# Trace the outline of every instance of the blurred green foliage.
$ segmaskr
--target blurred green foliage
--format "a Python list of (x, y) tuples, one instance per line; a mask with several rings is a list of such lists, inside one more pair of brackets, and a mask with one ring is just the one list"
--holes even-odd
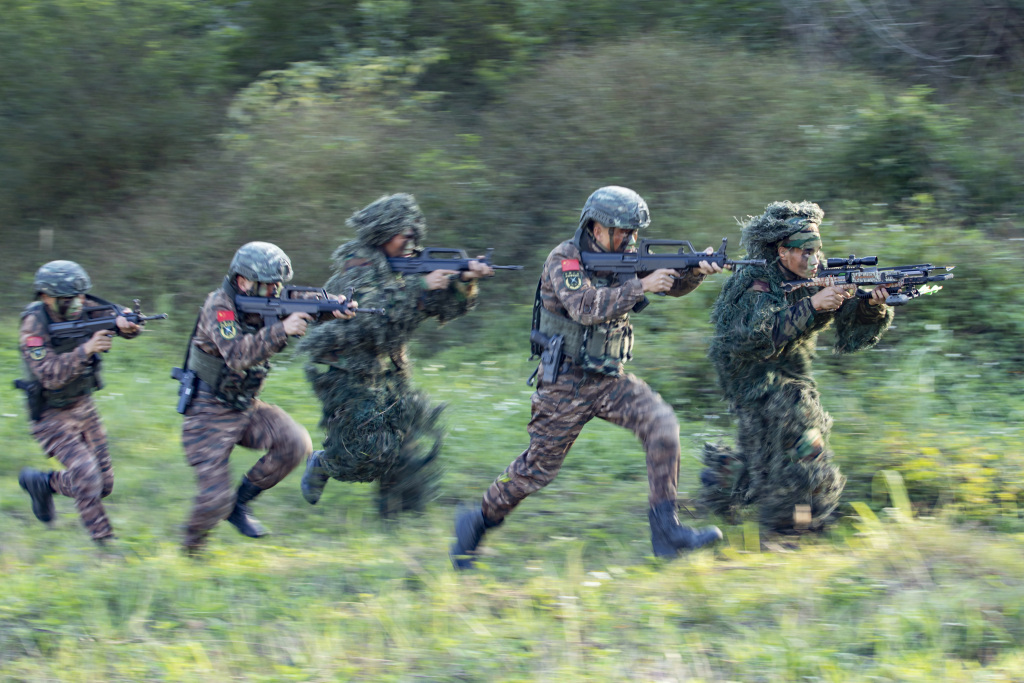
[(135, 0), (131, 2), (78, 0), (0, 1), (0, 174), (0, 232), (13, 237), (29, 227), (54, 222), (71, 226), (98, 210), (142, 172), (189, 157), (197, 143), (218, 129), (229, 74), (224, 59), (226, 31), (217, 26), (222, 16), (210, 3), (199, 0)]
[[(67, 501), (45, 543), (14, 476), (39, 455), (23, 421), (22, 396), (0, 383), (0, 434), (11, 455), (0, 464), (0, 676), (21, 679), (188, 680), (345, 678), (487, 680), (749, 679), (754, 670), (766, 680), (1015, 680), (1024, 664), (1019, 535), (1024, 525), (1022, 296), (1024, 140), (1020, 135), (1022, 0), (907, 3), (631, 0), (310, 1), (0, 0), (0, 263), (15, 295), (3, 300), (3, 376), (19, 374), (12, 328), (41, 261), (73, 257), (89, 269), (99, 295), (122, 301), (141, 295), (147, 311), (169, 311), (173, 318), (113, 355), (100, 407), (110, 431), (118, 482), (109, 507), (129, 556), (117, 569), (94, 557)], [(647, 564), (643, 454), (630, 433), (601, 423), (586, 428), (559, 477), (490, 538), (481, 574), (455, 578), (446, 567), (451, 502), (474, 499), (525, 444), (529, 407), (527, 329), (535, 280), (546, 252), (573, 232), (582, 202), (595, 187), (613, 183), (637, 188), (652, 207), (651, 235), (741, 250), (737, 223), (777, 199), (821, 201), (828, 255), (878, 255), (883, 265), (926, 261), (957, 266), (943, 291), (905, 306), (878, 348), (849, 357), (832, 357), (826, 332), (815, 367), (824, 405), (835, 417), (832, 447), (846, 476), (846, 523), (795, 555), (747, 556), (749, 530), (731, 526), (717, 560), (702, 552), (665, 570)], [(260, 500), (258, 513), (279, 535), (257, 545), (219, 528), (210, 561), (190, 565), (173, 549), (193, 483), (181, 457), (169, 366), (178, 362), (199, 301), (219, 282), (232, 252), (246, 240), (274, 240), (292, 256), (298, 284), (322, 283), (351, 211), (395, 190), (413, 192), (427, 215), (430, 245), (496, 249), (495, 261), (527, 266), (487, 281), (478, 311), (441, 329), (426, 326), (416, 341), (417, 382), (449, 406), (444, 497), (427, 515), (386, 531), (372, 524), (369, 488), (331, 484), (320, 507), (305, 506), (292, 478)], [(682, 300), (656, 300), (638, 317), (634, 370), (677, 409), (684, 446), (680, 494), (695, 491), (702, 441), (732, 438), (734, 430), (705, 356), (709, 309), (725, 276), (715, 276)], [(295, 358), (285, 353), (265, 395), (311, 427), (320, 417)], [(877, 483), (882, 469), (900, 475), (917, 518), (908, 521)], [(237, 474), (251, 461), (244, 451), (232, 460)]]

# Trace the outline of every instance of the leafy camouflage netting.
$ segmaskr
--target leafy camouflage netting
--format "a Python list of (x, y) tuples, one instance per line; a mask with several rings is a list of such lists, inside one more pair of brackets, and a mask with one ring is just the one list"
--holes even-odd
[(845, 482), (827, 445), (832, 419), (822, 410), (811, 368), (819, 333), (837, 321), (836, 353), (848, 353), (875, 345), (893, 318), (892, 308), (883, 311), (851, 298), (836, 312), (814, 311), (808, 300), (818, 289), (804, 288), (788, 294), (782, 292), (783, 271), (778, 264), (777, 243), (804, 227), (805, 221), (786, 221), (798, 216), (819, 224), (824, 214), (816, 204), (781, 202), (770, 204), (762, 216), (750, 218), (743, 231), (743, 242), (748, 248), (747, 258), (764, 258), (770, 263), (765, 267), (743, 267), (727, 281), (711, 312), (715, 330), (708, 352), (715, 367), (722, 390), (738, 420), (737, 450), (707, 443), (703, 456), (707, 469), (702, 476), (701, 502), (714, 512), (730, 517), (745, 505), (758, 505), (761, 521), (774, 529), (787, 529), (794, 525), (794, 505), (811, 505), (811, 520), (802, 520), (800, 525), (820, 529), (836, 508)]
[(379, 247), (407, 229), (414, 233), (414, 242), (422, 242), (426, 235), (426, 224), (425, 219), (413, 196), (408, 194), (400, 193), (381, 198), (353, 214), (345, 223), (350, 227), (355, 229), (357, 240), (363, 244), (374, 247)]
[(379, 245), (410, 228), (421, 237), (426, 234), (424, 221), (411, 195), (394, 195), (380, 199), (353, 215), (349, 222), (361, 237), (338, 248), (333, 255), (334, 273), (325, 286), (330, 293), (345, 294), (351, 288), (361, 307), (385, 308), (386, 315), (359, 314), (352, 320), (332, 320), (312, 326), (298, 348), (310, 356), (305, 372), (322, 404), (323, 414), (320, 424), (325, 431), (323, 466), (330, 476), (343, 481), (379, 481), (381, 513), (386, 515), (399, 510), (420, 509), (436, 492), (441, 470), (439, 454), (444, 432), (438, 421), (444, 406), (431, 406), (425, 394), (413, 390), (406, 345), (420, 323), (433, 316), (442, 323), (465, 313), (475, 305), (477, 285), (453, 279), (447, 289), (427, 291), (422, 276), (404, 276), (394, 273)]

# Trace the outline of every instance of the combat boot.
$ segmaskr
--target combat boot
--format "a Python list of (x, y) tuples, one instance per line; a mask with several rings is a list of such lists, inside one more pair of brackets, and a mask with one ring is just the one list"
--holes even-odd
[(473, 569), (475, 552), (487, 529), (500, 525), (501, 522), (491, 522), (484, 517), (480, 507), (472, 508), (460, 505), (456, 511), (455, 528), (456, 541), (450, 548), (449, 555), (455, 570)]
[(236, 527), (241, 534), (254, 538), (259, 538), (269, 533), (251, 514), (248, 506), (249, 502), (263, 491), (250, 482), (244, 475), (238, 489), (235, 506), (227, 521)]
[(649, 520), (651, 528), (653, 552), (657, 557), (675, 557), (680, 550), (692, 550), (722, 539), (722, 533), (717, 527), (711, 526), (696, 530), (679, 522), (674, 501), (666, 500), (649, 509)]
[(308, 503), (314, 505), (318, 502), (322, 494), (324, 488), (329, 479), (329, 476), (323, 466), (321, 461), (323, 450), (312, 451), (307, 460), (306, 468), (301, 480), (301, 491), (303, 496)]
[(53, 491), (50, 485), (50, 473), (41, 471), (31, 468), (22, 468), (18, 479), (20, 487), (30, 495), (33, 513), (41, 522), (48, 523), (52, 522), (56, 516), (55, 505), (53, 501)]

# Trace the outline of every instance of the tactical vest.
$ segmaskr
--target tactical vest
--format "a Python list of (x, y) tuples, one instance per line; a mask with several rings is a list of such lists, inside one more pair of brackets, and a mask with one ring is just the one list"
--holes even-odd
[[(543, 308), (540, 297), (540, 286), (538, 285), (534, 306), (534, 328), (549, 336), (560, 334), (563, 338), (563, 354), (582, 370), (613, 376), (621, 374), (621, 364), (632, 359), (633, 330), (627, 313), (614, 319), (587, 326)], [(608, 286), (608, 279), (592, 278), (597, 286)]]
[[(43, 388), (40, 393), (45, 406), (51, 408), (61, 408), (69, 405), (79, 398), (102, 388), (103, 385), (100, 372), (103, 359), (95, 353), (81, 374), (59, 389), (51, 390)], [(79, 346), (89, 341), (88, 337), (75, 339), (71, 338), (50, 340), (54, 351), (58, 355), (70, 352)], [(44, 327), (48, 328), (52, 321), (43, 303), (38, 300), (25, 309), (22, 318), (31, 315), (35, 316)], [(28, 363), (23, 362), (27, 381), (41, 383)]]
[[(249, 368), (242, 374), (232, 371), (223, 358), (206, 352), (194, 344), (195, 330), (189, 340), (190, 345), (185, 369), (194, 371), (199, 379), (211, 388), (216, 399), (236, 410), (246, 410), (261, 390), (271, 367), (268, 361)], [(251, 334), (259, 331), (263, 325), (256, 326), (246, 323), (243, 316), (239, 316), (236, 310), (236, 322), (242, 334)], [(230, 286), (226, 282), (225, 289)]]

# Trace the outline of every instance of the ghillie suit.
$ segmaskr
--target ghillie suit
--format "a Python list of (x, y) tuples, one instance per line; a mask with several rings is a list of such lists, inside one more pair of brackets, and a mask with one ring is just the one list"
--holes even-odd
[[(782, 291), (782, 281), (796, 277), (779, 263), (778, 244), (801, 247), (800, 237), (820, 247), (817, 231), (824, 213), (814, 203), (773, 202), (760, 217), (750, 217), (741, 236), (749, 258), (767, 259), (767, 267), (745, 266), (727, 280), (710, 316), (716, 329), (708, 350), (722, 389), (738, 422), (737, 449), (705, 443), (701, 501), (711, 511), (730, 518), (744, 505), (758, 506), (761, 523), (777, 531), (824, 528), (838, 505), (845, 481), (827, 444), (832, 421), (821, 405), (811, 369), (818, 333), (835, 323), (837, 335), (833, 353), (845, 354), (873, 346), (892, 322), (893, 312), (884, 305), (872, 306), (862, 299), (849, 298), (835, 311), (815, 311), (810, 300), (819, 288), (804, 288), (787, 294)], [(810, 518), (794, 515), (798, 505), (810, 506)]]
[(406, 344), (421, 322), (435, 316), (442, 324), (467, 312), (475, 305), (478, 290), (475, 281), (464, 282), (454, 275), (447, 289), (427, 291), (423, 275), (405, 276), (393, 272), (381, 247), (398, 234), (409, 234), (418, 242), (427, 234), (424, 219), (411, 194), (385, 196), (354, 214), (346, 223), (356, 231), (356, 239), (339, 247), (333, 254), (334, 274), (325, 285), (328, 292), (347, 295), (351, 289), (360, 306), (386, 309), (384, 315), (360, 314), (351, 320), (332, 320), (311, 327), (299, 348), (311, 357), (304, 369), (324, 410), (320, 425), (326, 432), (323, 451), (315, 453), (312, 461), (303, 482), (303, 493), (311, 503), (319, 499), (319, 489), (309, 493), (309, 481), (318, 475), (325, 484), (326, 477), (355, 482), (379, 481), (378, 507), (383, 518), (402, 510), (419, 510), (436, 495), (441, 471), (439, 455), (444, 433), (439, 418), (444, 406), (431, 406), (426, 395), (413, 389)]

